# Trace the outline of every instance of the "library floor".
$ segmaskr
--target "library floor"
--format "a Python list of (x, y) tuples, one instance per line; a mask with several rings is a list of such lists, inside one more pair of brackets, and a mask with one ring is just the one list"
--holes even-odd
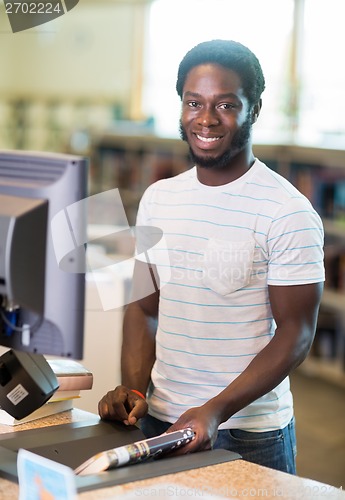
[(345, 489), (345, 390), (325, 381), (308, 376), (297, 370), (291, 377), (291, 386), (294, 397), (298, 453), (297, 458), (297, 472), (299, 476), (312, 479)]

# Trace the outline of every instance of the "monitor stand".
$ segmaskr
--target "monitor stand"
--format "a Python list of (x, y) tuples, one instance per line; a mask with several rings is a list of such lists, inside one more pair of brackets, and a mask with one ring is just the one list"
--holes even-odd
[[(18, 481), (16, 464), (18, 449), (23, 448), (39, 455), (68, 466), (74, 469), (83, 462), (98, 452), (144, 439), (142, 432), (135, 426), (126, 426), (119, 423), (108, 422), (95, 419), (90, 421), (72, 423), (0, 435), (0, 476), (16, 482)], [(86, 476), (76, 476), (77, 488), (79, 492), (103, 487), (116, 485), (154, 477), (229, 461), (240, 458), (238, 454), (223, 450), (214, 450), (181, 456), (148, 461), (111, 470), (101, 474)]]

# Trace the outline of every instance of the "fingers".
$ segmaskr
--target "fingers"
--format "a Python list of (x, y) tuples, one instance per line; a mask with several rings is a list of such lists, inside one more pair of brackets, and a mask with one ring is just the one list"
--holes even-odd
[(116, 389), (108, 392), (100, 401), (98, 406), (98, 410), (99, 414), (103, 419), (116, 420), (123, 421), (128, 418), (128, 414), (126, 408), (127, 392), (121, 387), (117, 387)]
[(218, 432), (217, 430), (218, 426), (210, 416), (205, 411), (202, 407), (190, 409), (180, 416), (180, 418), (169, 428), (167, 432), (170, 432), (187, 428), (191, 428), (195, 434), (194, 438), (191, 442), (177, 450), (174, 454), (178, 455), (211, 449), (214, 442), (217, 436)]
[(114, 420), (123, 422), (126, 425), (135, 425), (138, 419), (146, 415), (148, 407), (146, 400), (137, 395), (124, 386), (119, 386), (113, 390), (108, 392), (100, 401), (98, 405), (98, 412), (101, 418), (105, 420)]
[(139, 396), (135, 395), (133, 397), (133, 393), (131, 393), (131, 395), (129, 399), (130, 401), (130, 407), (133, 407), (132, 408), (128, 416), (128, 425), (134, 425), (138, 420), (146, 415), (148, 410), (148, 405), (145, 399), (144, 399)]

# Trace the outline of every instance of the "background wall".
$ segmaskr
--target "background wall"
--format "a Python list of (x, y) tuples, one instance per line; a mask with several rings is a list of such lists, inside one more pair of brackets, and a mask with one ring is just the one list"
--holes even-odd
[(0, 2), (0, 65), (2, 69), (0, 79), (0, 147), (7, 148), (58, 150), (71, 149), (70, 138), (76, 130), (86, 129), (90, 132), (110, 126), (114, 119), (135, 117), (138, 107), (138, 92), (140, 65), (138, 45), (142, 45), (141, 38), (144, 2), (107, 1), (94, 2), (82, 0), (76, 7), (62, 17), (41, 26), (13, 34), (5, 10), (4, 3)]
[(1, 32), (0, 55), (0, 66), (7, 69), (2, 74), (0, 81), (0, 91), (8, 95), (25, 95), (35, 98), (100, 98), (117, 100), (127, 104), (131, 92), (133, 65), (132, 66), (136, 7), (128, 3), (101, 3), (93, 4), (81, 1), (79, 5), (65, 15), (44, 25), (14, 34), (8, 31), (10, 26), (2, 4), (0, 11), (0, 28)]

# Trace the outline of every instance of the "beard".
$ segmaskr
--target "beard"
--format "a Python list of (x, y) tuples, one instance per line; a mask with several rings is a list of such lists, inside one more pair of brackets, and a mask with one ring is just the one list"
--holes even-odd
[(198, 156), (192, 149), (188, 141), (186, 132), (180, 119), (180, 125), (179, 127), (181, 139), (189, 144), (189, 155), (194, 164), (195, 164), (202, 168), (223, 169), (227, 167), (232, 159), (240, 152), (244, 149), (250, 139), (251, 135), (252, 125), (249, 113), (246, 120), (233, 137), (230, 148), (218, 157), (210, 156)]

